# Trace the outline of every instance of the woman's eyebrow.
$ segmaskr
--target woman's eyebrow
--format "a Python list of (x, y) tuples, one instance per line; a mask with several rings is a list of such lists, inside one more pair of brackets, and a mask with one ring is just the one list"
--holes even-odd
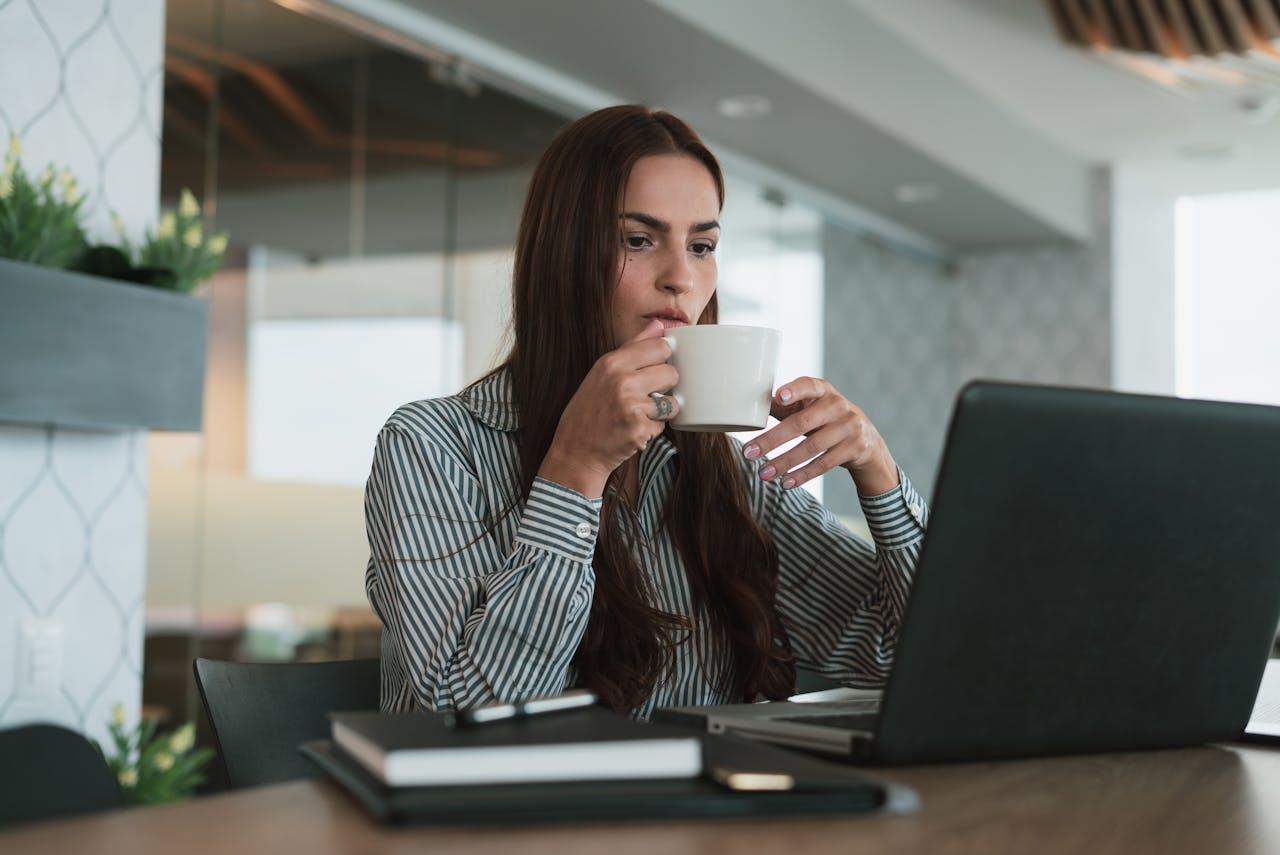
[[(650, 215), (639, 212), (626, 212), (620, 215), (620, 219), (631, 219), (644, 224), (662, 233), (669, 233), (671, 229), (669, 223)], [(720, 224), (715, 220), (694, 224), (690, 232), (702, 232), (720, 228)]]

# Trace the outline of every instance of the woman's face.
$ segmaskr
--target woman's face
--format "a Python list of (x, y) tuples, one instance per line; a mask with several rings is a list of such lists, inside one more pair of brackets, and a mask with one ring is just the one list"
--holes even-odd
[(615, 348), (638, 335), (657, 316), (665, 328), (696, 323), (716, 289), (717, 267), (714, 251), (719, 238), (719, 201), (714, 180), (704, 165), (690, 155), (654, 155), (640, 159), (632, 170), (625, 189), (619, 227), (621, 242), (618, 283), (612, 299), (612, 317)]

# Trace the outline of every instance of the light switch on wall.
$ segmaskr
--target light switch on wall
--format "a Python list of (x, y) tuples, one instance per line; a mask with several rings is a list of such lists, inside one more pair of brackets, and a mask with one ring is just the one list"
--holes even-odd
[(41, 696), (56, 693), (62, 679), (62, 645), (63, 635), (61, 618), (26, 617), (22, 621), (22, 629), (19, 653), (17, 692), (20, 697)]

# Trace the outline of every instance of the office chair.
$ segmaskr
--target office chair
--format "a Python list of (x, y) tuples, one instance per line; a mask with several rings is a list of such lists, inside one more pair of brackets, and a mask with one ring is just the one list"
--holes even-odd
[(0, 731), (0, 827), (17, 823), (61, 817), (119, 807), (122, 803), (122, 794), (100, 751), (80, 733), (53, 724), (33, 724)]
[(317, 776), (321, 771), (297, 752), (301, 742), (329, 738), (330, 730), (327, 714), (334, 711), (378, 710), (380, 667), (378, 658), (326, 662), (270, 664), (228, 662), (199, 658), (193, 662), (196, 680), (231, 787), (236, 788)]

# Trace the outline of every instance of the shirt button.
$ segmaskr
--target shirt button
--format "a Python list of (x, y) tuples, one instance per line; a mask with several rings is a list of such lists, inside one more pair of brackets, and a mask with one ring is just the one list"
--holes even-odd
[(578, 537), (585, 539), (591, 537), (592, 531), (590, 524), (583, 522), (577, 525), (575, 530)]
[(908, 504), (908, 509), (913, 518), (920, 523), (923, 509), (922, 503), (918, 498), (911, 500)]

